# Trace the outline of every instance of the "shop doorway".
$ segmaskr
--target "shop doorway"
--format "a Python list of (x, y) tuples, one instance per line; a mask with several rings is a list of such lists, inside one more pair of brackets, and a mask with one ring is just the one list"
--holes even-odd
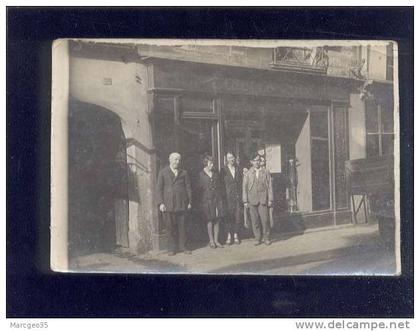
[[(154, 122), (154, 136), (157, 153), (157, 166), (158, 172), (168, 165), (168, 156), (173, 152), (181, 153), (181, 165), (189, 174), (193, 192), (192, 210), (187, 213), (187, 227), (189, 244), (192, 248), (200, 246), (208, 240), (204, 219), (201, 214), (199, 202), (199, 193), (196, 186), (198, 174), (203, 168), (202, 160), (205, 153), (213, 156), (216, 169), (220, 163), (220, 124), (217, 103), (212, 97), (183, 95), (184, 96), (158, 95), (154, 98), (155, 117)], [(159, 230), (161, 234), (166, 232), (161, 212), (159, 215)]]
[(202, 213), (200, 209), (200, 193), (197, 187), (198, 177), (199, 172), (203, 169), (203, 165), (202, 161), (205, 154), (209, 154), (213, 156), (215, 168), (218, 168), (219, 157), (218, 146), (218, 134), (217, 121), (206, 119), (182, 119), (178, 129), (178, 142), (177, 140), (178, 149), (182, 156), (182, 165), (184, 169), (188, 171), (190, 177), (193, 194), (192, 209), (189, 213), (188, 218), (189, 226), (187, 227), (189, 232), (188, 236), (191, 246), (195, 247), (200, 246), (208, 241), (206, 228)]
[(217, 149), (217, 121), (198, 119), (186, 119), (181, 122), (179, 130), (179, 150), (183, 158), (183, 166), (188, 172), (191, 178), (193, 184), (197, 181), (195, 179), (198, 174), (203, 168), (202, 159), (205, 154), (209, 154), (213, 156), (215, 165), (217, 168), (219, 156)]

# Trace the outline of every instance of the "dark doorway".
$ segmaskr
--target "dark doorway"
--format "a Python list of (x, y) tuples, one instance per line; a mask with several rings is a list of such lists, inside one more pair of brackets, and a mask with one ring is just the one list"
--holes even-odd
[(71, 101), (69, 107), (69, 252), (71, 257), (101, 252), (111, 252), (118, 246), (128, 246), (128, 179), (126, 149), (126, 142), (120, 119), (117, 115), (101, 107), (77, 101)]

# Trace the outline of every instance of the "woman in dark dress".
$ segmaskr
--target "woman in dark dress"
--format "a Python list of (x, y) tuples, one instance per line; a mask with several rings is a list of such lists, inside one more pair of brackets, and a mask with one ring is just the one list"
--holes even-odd
[(198, 187), (200, 194), (200, 203), (204, 218), (207, 224), (207, 228), (209, 239), (209, 245), (212, 249), (217, 247), (223, 248), (223, 245), (219, 241), (219, 237), (220, 219), (224, 216), (222, 188), (219, 174), (214, 168), (212, 155), (205, 155), (203, 159), (203, 170), (199, 173), (198, 180)]

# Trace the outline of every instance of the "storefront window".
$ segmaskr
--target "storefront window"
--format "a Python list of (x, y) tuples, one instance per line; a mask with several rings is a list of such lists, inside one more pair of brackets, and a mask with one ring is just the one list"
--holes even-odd
[(366, 149), (367, 157), (375, 157), (384, 155), (393, 154), (394, 150), (394, 136), (393, 129), (394, 125), (393, 114), (393, 108), (388, 106), (377, 105), (373, 100), (366, 100), (366, 132), (367, 136), (366, 141)]

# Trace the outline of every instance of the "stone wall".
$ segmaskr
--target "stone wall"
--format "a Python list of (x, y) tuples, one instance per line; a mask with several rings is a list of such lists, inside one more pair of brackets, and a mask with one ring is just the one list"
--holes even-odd
[(129, 206), (129, 249), (134, 253), (146, 251), (152, 248), (151, 240), (154, 199), (153, 189), (156, 176), (154, 164), (153, 144), (149, 117), (147, 87), (148, 80), (146, 67), (138, 63), (130, 63), (71, 57), (70, 64), (70, 97), (85, 102), (101, 106), (115, 113), (120, 117), (127, 143), (127, 161), (129, 165), (131, 187), (138, 188), (131, 192)]

